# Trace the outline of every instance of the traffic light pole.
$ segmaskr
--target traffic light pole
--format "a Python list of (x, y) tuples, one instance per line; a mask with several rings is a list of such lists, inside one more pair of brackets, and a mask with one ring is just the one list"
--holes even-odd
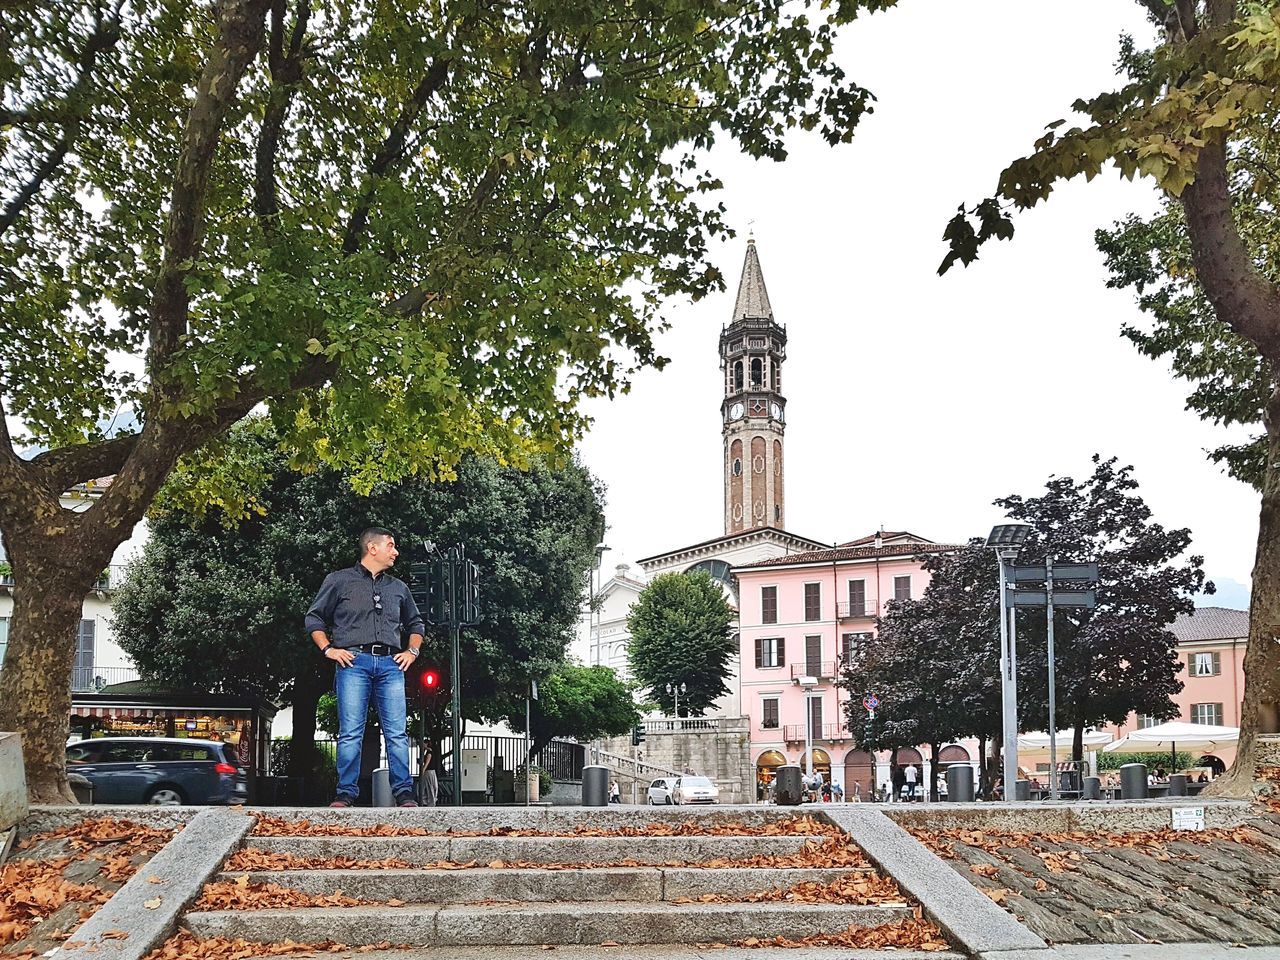
[[(460, 807), (462, 803), (462, 752), (460, 714), (461, 700), (460, 667), (460, 632), (461, 628), (458, 603), (458, 574), (460, 570), (457, 564), (451, 562), (448, 566), (449, 601), (451, 638), (451, 728), (453, 744), (453, 761), (452, 772), (454, 805)], [(450, 551), (451, 559), (455, 551)]]

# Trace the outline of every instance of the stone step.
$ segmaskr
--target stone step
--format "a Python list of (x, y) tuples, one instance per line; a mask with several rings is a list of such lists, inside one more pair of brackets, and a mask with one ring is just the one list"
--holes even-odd
[[(555, 960), (684, 960), (766, 960), (771, 956), (780, 956), (787, 960), (941, 960), (965, 960), (963, 954), (947, 951), (853, 949), (834, 947), (788, 948), (783, 952), (769, 954), (758, 948), (718, 948), (714, 950), (684, 945), (633, 945), (605, 948), (605, 953), (597, 943), (587, 946), (558, 946), (554, 952)], [(427, 947), (366, 951), (359, 954), (359, 960), (530, 960), (528, 947), (486, 946), (465, 946), (461, 947)], [(279, 960), (278, 955), (264, 955), (246, 960)]]
[(538, 837), (487, 836), (483, 837), (414, 836), (368, 837), (332, 836), (292, 836), (272, 837), (250, 836), (245, 843), (250, 848), (308, 858), (347, 857), (358, 860), (400, 859), (415, 864), (443, 861), (457, 863), (489, 863), (496, 860), (541, 863), (605, 863), (632, 860), (642, 863), (701, 862), (717, 859), (743, 860), (760, 855), (784, 855), (798, 853), (809, 843), (827, 839), (801, 836), (766, 836)]
[(639, 829), (655, 823), (675, 828), (694, 823), (704, 827), (737, 825), (752, 828), (761, 828), (805, 817), (822, 818), (822, 812), (806, 810), (798, 815), (794, 809), (771, 806), (615, 806), (598, 808), (562, 807), (502, 807), (372, 808), (360, 807), (340, 809), (318, 808), (253, 808), (252, 813), (288, 821), (347, 827), (368, 827), (421, 828), (432, 833), (465, 832), (485, 832), (493, 830), (530, 830), (545, 833), (571, 833), (592, 828), (607, 830)]
[(414, 946), (492, 946), (600, 944), (609, 941), (621, 944), (666, 944), (731, 943), (745, 938), (782, 936), (800, 938), (814, 933), (842, 931), (852, 925), (872, 926), (909, 918), (912, 911), (905, 906), (856, 906), (797, 903), (759, 903), (705, 904), (560, 902), (526, 906), (518, 903), (495, 906), (441, 906), (412, 903), (402, 907), (379, 906), (188, 912), (183, 923), (196, 937), (237, 937), (256, 942), (315, 942), (327, 939), (353, 947), (383, 943)]
[(830, 883), (852, 872), (869, 872), (869, 868), (777, 869), (707, 869), (641, 867), (552, 870), (520, 868), (453, 870), (444, 869), (376, 870), (302, 870), (223, 873), (219, 879), (229, 881), (246, 875), (251, 883), (267, 883), (313, 895), (329, 895), (339, 891), (349, 897), (374, 901), (395, 899), (417, 903), (471, 903), (487, 900), (537, 902), (562, 901), (668, 901), (711, 894), (742, 896), (808, 882)]

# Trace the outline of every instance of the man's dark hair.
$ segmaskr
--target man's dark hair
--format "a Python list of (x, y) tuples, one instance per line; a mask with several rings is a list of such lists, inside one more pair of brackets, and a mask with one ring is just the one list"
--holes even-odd
[(360, 557), (363, 558), (368, 552), (369, 546), (373, 541), (381, 539), (385, 537), (394, 537), (394, 534), (389, 530), (379, 527), (371, 527), (364, 530), (360, 535), (358, 540)]

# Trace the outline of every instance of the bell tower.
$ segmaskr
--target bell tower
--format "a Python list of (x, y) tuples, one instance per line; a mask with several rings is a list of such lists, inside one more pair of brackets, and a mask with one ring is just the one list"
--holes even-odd
[(760, 527), (782, 528), (785, 522), (783, 476), (783, 442), (786, 402), (781, 392), (781, 367), (785, 358), (786, 330), (774, 320), (753, 237), (749, 239), (732, 319), (721, 331), (719, 349), (725, 389), (722, 410), (724, 450), (725, 535)]

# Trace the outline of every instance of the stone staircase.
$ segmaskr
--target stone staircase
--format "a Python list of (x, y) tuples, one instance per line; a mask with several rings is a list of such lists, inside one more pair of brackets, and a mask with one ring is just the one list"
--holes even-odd
[[(648, 948), (737, 943), (783, 936), (790, 939), (912, 920), (913, 908), (902, 896), (875, 894), (868, 903), (789, 900), (779, 893), (801, 884), (826, 885), (850, 877), (874, 885), (875, 873), (843, 839), (786, 832), (792, 813), (746, 810), (716, 811), (612, 809), (598, 811), (514, 810), (479, 813), (459, 810), (293, 811), (277, 820), (262, 820), (206, 891), (235, 891), (222, 910), (198, 902), (183, 918), (182, 925), (197, 937), (229, 937), (264, 943), (332, 941), (354, 948), (391, 944), (413, 950), (416, 957), (474, 947), (487, 955), (530, 947), (643, 945)], [(812, 844), (828, 843), (835, 865), (813, 866)], [(323, 835), (353, 828), (377, 835)], [(651, 822), (670, 835), (642, 834)], [(734, 834), (732, 824), (767, 833)]]

